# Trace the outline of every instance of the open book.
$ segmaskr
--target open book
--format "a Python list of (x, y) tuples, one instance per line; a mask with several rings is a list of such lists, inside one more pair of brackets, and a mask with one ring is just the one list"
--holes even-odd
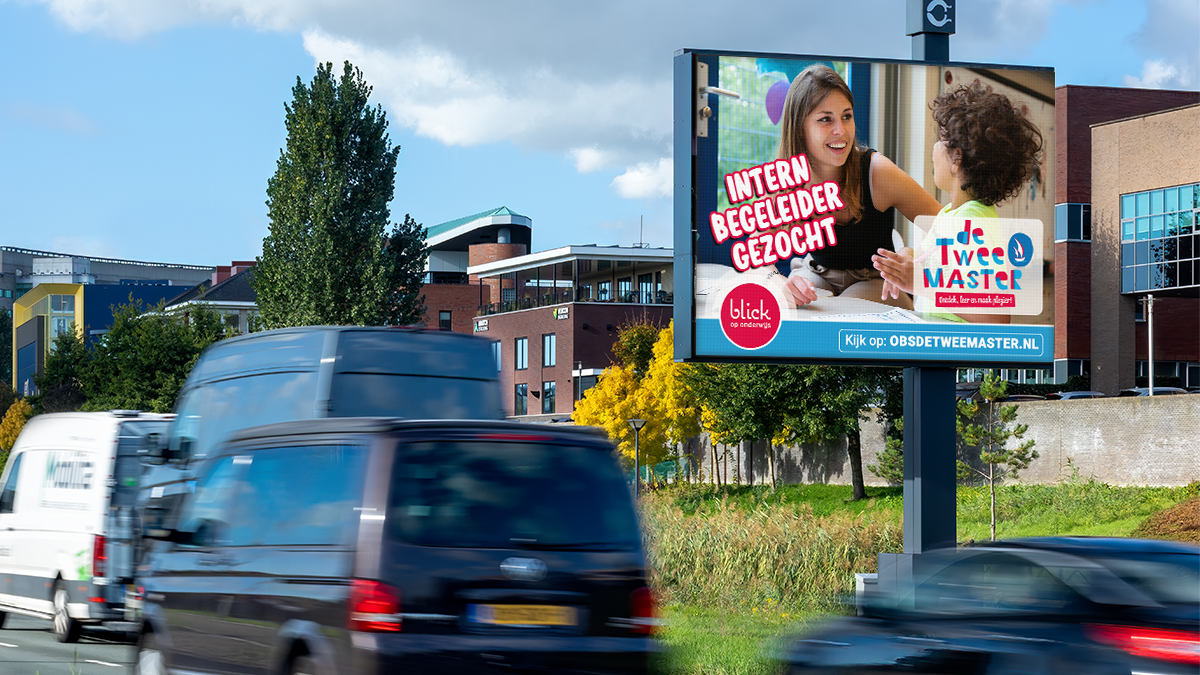
[(696, 266), (695, 287), (697, 318), (720, 318), (721, 302), (731, 289), (745, 283), (755, 283), (768, 289), (776, 298), (783, 312), (783, 318), (790, 318), (788, 312), (791, 304), (788, 300), (784, 290), (786, 279), (775, 267), (771, 266), (739, 272), (734, 268), (718, 264), (702, 263)]
[(732, 267), (703, 263), (696, 266), (695, 286), (696, 292), (696, 318), (701, 319), (719, 319), (722, 302), (729, 291), (744, 283), (756, 283), (768, 289), (776, 298), (781, 309), (781, 318), (785, 320), (819, 320), (823, 321), (889, 323), (926, 323), (926, 319), (911, 311), (868, 299), (833, 295), (828, 290), (818, 289), (818, 300), (804, 307), (794, 308), (784, 289), (787, 278), (774, 267), (766, 267), (739, 272)]

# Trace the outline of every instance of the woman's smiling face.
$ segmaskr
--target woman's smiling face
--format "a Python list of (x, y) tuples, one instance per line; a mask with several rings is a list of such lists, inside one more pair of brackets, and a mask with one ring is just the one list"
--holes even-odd
[(804, 125), (807, 154), (810, 163), (824, 165), (833, 168), (841, 167), (848, 157), (855, 139), (855, 126), (852, 106), (848, 98), (839, 91), (833, 91), (821, 100), (805, 120)]

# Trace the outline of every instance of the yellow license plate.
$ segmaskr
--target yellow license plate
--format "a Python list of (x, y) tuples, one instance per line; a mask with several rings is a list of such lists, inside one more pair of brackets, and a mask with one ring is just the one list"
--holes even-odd
[(575, 608), (563, 606), (519, 605), (474, 605), (473, 619), (478, 623), (503, 625), (573, 626), (577, 624), (577, 613)]

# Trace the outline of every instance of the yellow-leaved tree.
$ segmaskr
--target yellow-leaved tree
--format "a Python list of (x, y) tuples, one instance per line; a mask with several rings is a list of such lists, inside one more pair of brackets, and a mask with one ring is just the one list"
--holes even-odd
[(638, 434), (639, 460), (643, 466), (658, 463), (667, 458), (666, 438), (664, 425), (660, 423), (661, 410), (657, 401), (635, 376), (633, 366), (613, 365), (602, 372), (595, 386), (587, 390), (583, 399), (577, 402), (572, 418), (576, 424), (602, 427), (617, 446), (619, 453), (626, 468), (632, 469), (634, 464), (634, 432), (627, 422), (631, 419), (640, 418), (648, 421)]
[(665, 440), (673, 449), (678, 447), (677, 457), (693, 454), (691, 448), (687, 446), (700, 432), (700, 409), (683, 375), (689, 365), (674, 362), (673, 320), (667, 328), (662, 330), (653, 346), (653, 355), (642, 383), (650, 396), (657, 400), (660, 416), (655, 420), (664, 426)]
[(0, 422), (0, 462), (0, 471), (7, 458), (7, 453), (13, 446), (25, 423), (32, 415), (32, 407), (26, 399), (20, 398), (11, 405)]

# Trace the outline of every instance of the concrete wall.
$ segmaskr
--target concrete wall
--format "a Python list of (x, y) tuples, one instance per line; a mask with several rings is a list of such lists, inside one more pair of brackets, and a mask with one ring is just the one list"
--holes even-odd
[[(1069, 458), (1084, 478), (1093, 478), (1112, 485), (1148, 485), (1179, 486), (1200, 480), (1200, 394), (1188, 395), (1021, 402), (1016, 422), (1030, 425), (1026, 437), (1035, 439), (1039, 457), (1020, 475), (1020, 482), (1043, 484), (1056, 483), (1070, 475)], [(843, 440), (777, 450), (776, 478), (781, 482), (847, 484), (852, 481)], [(729, 483), (740, 466), (740, 483), (769, 484), (767, 443), (759, 442), (742, 446), (717, 446), (715, 456)], [(884, 446), (884, 430), (873, 421), (866, 424), (861, 435), (864, 467), (873, 463)], [(694, 470), (706, 481), (711, 481), (713, 449), (708, 437), (694, 438), (686, 452), (695, 453)], [(867, 485), (888, 484), (864, 468)]]

